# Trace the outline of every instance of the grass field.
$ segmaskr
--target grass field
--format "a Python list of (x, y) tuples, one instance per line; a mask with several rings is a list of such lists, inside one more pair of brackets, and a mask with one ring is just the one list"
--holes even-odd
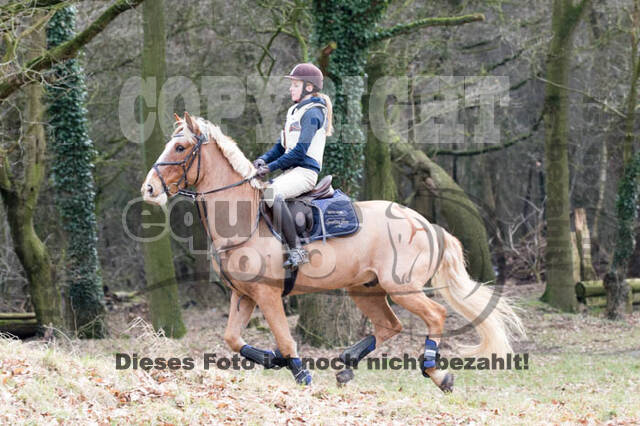
[[(519, 306), (529, 337), (516, 345), (516, 351), (529, 353), (528, 370), (509, 370), (455, 371), (456, 385), (453, 394), (445, 395), (416, 370), (357, 370), (355, 379), (346, 386), (338, 387), (332, 370), (314, 371), (314, 384), (307, 388), (297, 387), (287, 370), (235, 370), (203, 369), (202, 359), (205, 352), (231, 356), (222, 340), (225, 310), (185, 310), (185, 318), (190, 332), (185, 338), (175, 341), (155, 335), (147, 323), (140, 319), (128, 320), (122, 311), (110, 318), (113, 338), (97, 341), (79, 341), (59, 339), (52, 342), (0, 339), (0, 424), (33, 423), (164, 424), (242, 422), (251, 424), (272, 423), (312, 423), (367, 424), (371, 423), (514, 424), (566, 423), (597, 424), (640, 424), (640, 313), (636, 312), (625, 322), (613, 323), (591, 313), (571, 315), (559, 313), (536, 301), (543, 287), (533, 285), (513, 287), (512, 292), (521, 297)], [(115, 352), (152, 357), (193, 357), (197, 362), (193, 370), (115, 370)], [(374, 354), (387, 353), (390, 357), (407, 351), (416, 356), (423, 342), (423, 326), (405, 312), (397, 310), (407, 332), (386, 343)], [(269, 333), (259, 326), (247, 330), (245, 336), (248, 342), (260, 347), (273, 347), (273, 341)], [(301, 356), (335, 357), (340, 350), (315, 349), (300, 345)], [(457, 344), (473, 335), (448, 340), (443, 347), (443, 355), (455, 356)]]

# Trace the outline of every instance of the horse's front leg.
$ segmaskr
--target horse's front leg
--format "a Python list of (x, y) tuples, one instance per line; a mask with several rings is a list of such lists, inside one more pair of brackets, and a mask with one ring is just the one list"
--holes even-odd
[(276, 340), (279, 349), (283, 356), (287, 366), (292, 372), (297, 383), (307, 385), (311, 384), (311, 375), (309, 371), (303, 368), (302, 362), (297, 353), (297, 345), (291, 334), (287, 320), (281, 296), (281, 289), (277, 287), (273, 287), (263, 286), (262, 290), (257, 298), (257, 302)]
[(233, 289), (230, 304), (228, 321), (224, 336), (224, 340), (233, 351), (238, 352), (245, 357), (267, 368), (272, 368), (276, 366), (286, 366), (286, 363), (279, 351), (271, 351), (259, 349), (248, 345), (241, 336), (242, 331), (245, 329), (257, 303), (247, 296), (242, 296), (235, 290)]
[(256, 303), (251, 299), (245, 296), (241, 297), (239, 293), (233, 289), (230, 303), (228, 321), (224, 336), (224, 339), (227, 345), (235, 352), (239, 352), (246, 343), (240, 335), (246, 326), (254, 310)]

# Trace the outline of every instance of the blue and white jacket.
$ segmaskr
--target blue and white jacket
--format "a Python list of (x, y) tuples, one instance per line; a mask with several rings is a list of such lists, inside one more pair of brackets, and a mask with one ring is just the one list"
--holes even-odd
[(277, 142), (269, 151), (259, 157), (266, 162), (271, 172), (279, 169), (286, 170), (298, 166), (307, 168), (319, 173), (321, 169), (328, 124), (326, 103), (322, 98), (312, 97), (294, 105), (288, 110), (285, 125)]

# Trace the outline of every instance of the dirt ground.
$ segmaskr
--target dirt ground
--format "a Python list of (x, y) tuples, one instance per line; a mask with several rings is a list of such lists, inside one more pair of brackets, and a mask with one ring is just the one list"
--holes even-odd
[[(640, 351), (640, 341), (636, 342), (636, 346), (628, 347), (616, 341), (615, 337), (623, 330), (640, 327), (640, 312), (637, 306), (633, 314), (625, 322), (614, 322), (603, 319), (601, 311), (583, 309), (582, 313), (576, 315), (564, 314), (538, 301), (544, 290), (544, 283), (518, 284), (508, 283), (503, 294), (514, 301), (527, 333), (526, 337), (514, 342), (513, 349), (517, 353), (600, 352), (609, 350), (612, 342), (616, 350), (629, 352)], [(184, 320), (189, 331), (187, 339), (197, 336), (189, 345), (197, 353), (214, 351), (227, 357), (233, 354), (224, 343), (223, 338), (229, 307), (221, 294), (214, 307), (203, 309), (193, 307), (183, 311)], [(391, 306), (405, 328), (401, 333), (378, 347), (376, 353), (386, 353), (389, 357), (402, 356), (411, 347), (417, 356), (422, 351), (427, 328), (422, 320), (398, 305)], [(109, 327), (113, 336), (117, 338), (129, 327), (131, 321), (139, 317), (149, 322), (147, 306), (141, 303), (127, 306), (115, 306), (109, 315)], [(249, 326), (242, 335), (251, 346), (267, 349), (275, 348), (275, 342), (260, 311), (256, 308)], [(470, 330), (463, 333), (444, 337), (441, 346), (442, 356), (456, 356), (458, 346), (476, 343), (478, 338), (474, 331)], [(300, 356), (317, 357), (336, 357), (342, 349), (317, 348), (302, 342), (294, 332)], [(467, 324), (466, 320), (449, 309), (446, 325), (446, 332), (453, 332)], [(551, 326), (558, 337), (566, 334), (559, 343), (545, 338)], [(572, 339), (572, 332), (588, 332), (588, 340)], [(290, 315), (288, 319), (292, 331), (295, 331), (298, 315)], [(438, 302), (447, 305), (440, 297), (434, 297)], [(365, 335), (372, 330), (367, 323)]]
[[(111, 335), (108, 339), (83, 341), (61, 338), (50, 341), (35, 339), (25, 342), (0, 337), (0, 424), (20, 423), (53, 424), (212, 424), (226, 423), (273, 424), (559, 424), (640, 424), (640, 312), (636, 311), (624, 322), (607, 321), (596, 310), (567, 315), (537, 301), (545, 288), (542, 284), (512, 285), (506, 287), (506, 295), (514, 299), (528, 336), (514, 343), (514, 352), (529, 354), (528, 369), (455, 371), (456, 385), (453, 394), (445, 395), (417, 370), (358, 369), (354, 380), (344, 386), (337, 386), (333, 369), (313, 370), (313, 385), (305, 388), (295, 385), (289, 370), (203, 368), (202, 355), (214, 353), (218, 358), (233, 356), (222, 342), (228, 307), (220, 296), (218, 305), (206, 308), (190, 307), (183, 311), (188, 333), (180, 340), (167, 339), (155, 333), (149, 324), (144, 303), (115, 304), (108, 317)], [(426, 329), (421, 321), (398, 306), (393, 306), (404, 326), (403, 333), (384, 343), (371, 356), (400, 357), (406, 353), (416, 357), (422, 352)], [(192, 370), (116, 369), (116, 353), (135, 354), (139, 357), (192, 357), (197, 365)], [(248, 343), (260, 348), (275, 348), (275, 343), (260, 313), (256, 310), (254, 323), (243, 335)], [(456, 356), (460, 345), (474, 342), (475, 332), (469, 332), (444, 338), (442, 354), (446, 357)], [(300, 357), (335, 358), (342, 349), (325, 349), (299, 344)], [(447, 330), (453, 330), (465, 324), (459, 316), (451, 314), (446, 323)], [(292, 316), (288, 318), (293, 328), (298, 317)]]

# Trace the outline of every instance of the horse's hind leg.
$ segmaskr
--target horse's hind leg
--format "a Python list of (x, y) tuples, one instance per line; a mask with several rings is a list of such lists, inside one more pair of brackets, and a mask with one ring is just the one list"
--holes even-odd
[[(426, 349), (431, 349), (436, 350), (443, 332), (446, 313), (445, 307), (427, 297), (422, 291), (422, 285), (416, 285), (416, 291), (407, 292), (406, 286), (400, 287), (396, 286), (397, 292), (390, 291), (390, 296), (394, 302), (420, 317), (427, 325), (431, 338), (425, 342)], [(439, 388), (445, 392), (451, 392), (453, 388), (453, 375), (445, 370), (438, 370), (435, 366), (426, 369), (425, 372)], [(434, 345), (428, 341), (435, 342), (434, 346), (427, 347), (427, 345)]]
[(390, 307), (386, 299), (387, 293), (378, 286), (368, 288), (362, 285), (362, 286), (353, 287), (348, 289), (348, 293), (356, 305), (371, 322), (374, 328), (374, 335), (377, 346), (402, 331), (402, 325), (395, 314)]
[(337, 378), (340, 383), (345, 383), (353, 378), (353, 374), (349, 367), (355, 367), (359, 361), (385, 341), (399, 333), (402, 329), (402, 325), (388, 304), (386, 297), (387, 293), (378, 286), (369, 288), (362, 285), (355, 287), (349, 288), (348, 293), (356, 305), (371, 322), (374, 328), (374, 334), (366, 337), (362, 340), (348, 348), (340, 355), (340, 359), (348, 368), (338, 373)]

